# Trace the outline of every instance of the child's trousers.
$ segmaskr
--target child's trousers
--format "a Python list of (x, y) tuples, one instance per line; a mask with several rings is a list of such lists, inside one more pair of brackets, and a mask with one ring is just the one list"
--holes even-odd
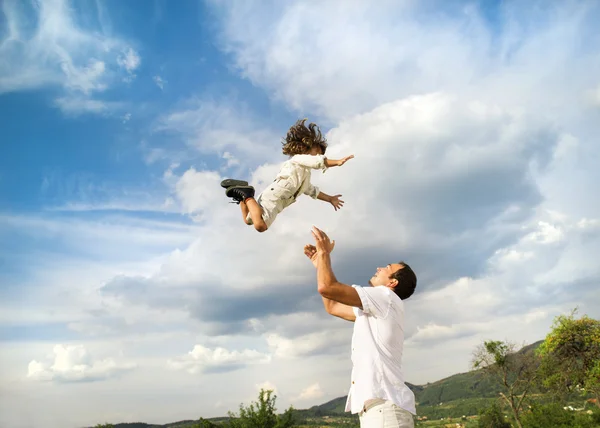
[[(262, 216), (263, 220), (267, 226), (269, 228), (279, 213), (296, 201), (296, 189), (288, 180), (280, 179), (275, 181), (256, 198), (257, 203), (261, 206), (263, 212)], [(249, 213), (246, 218), (246, 223), (251, 225), (253, 222)]]

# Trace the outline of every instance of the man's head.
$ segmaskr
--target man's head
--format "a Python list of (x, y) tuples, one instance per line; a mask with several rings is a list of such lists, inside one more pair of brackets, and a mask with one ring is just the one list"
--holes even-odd
[(408, 264), (402, 261), (401, 262), (389, 264), (384, 267), (379, 267), (368, 283), (372, 286), (385, 286), (391, 289), (403, 300), (409, 298), (414, 292), (417, 283), (417, 279), (415, 274)]
[(299, 154), (325, 154), (327, 147), (327, 141), (316, 124), (310, 122), (308, 126), (304, 125), (307, 119), (303, 119), (297, 121), (288, 131), (286, 137), (282, 143), (282, 151), (284, 155), (292, 156)]

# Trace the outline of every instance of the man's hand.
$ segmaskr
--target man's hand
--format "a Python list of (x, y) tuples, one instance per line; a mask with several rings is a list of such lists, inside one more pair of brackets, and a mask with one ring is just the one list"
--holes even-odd
[[(304, 254), (310, 259), (316, 269), (317, 265), (317, 249), (314, 245), (308, 244), (304, 246)], [(332, 251), (335, 246), (335, 241), (334, 241), (330, 244), (332, 245), (330, 253)]]
[(343, 195), (340, 194), (339, 195), (331, 196), (330, 200), (329, 201), (332, 205), (333, 206), (335, 211), (342, 208), (344, 203), (344, 201), (339, 198)]
[(308, 244), (304, 246), (304, 254), (310, 259), (316, 269), (317, 267), (317, 250), (315, 246), (313, 245)]
[(317, 253), (326, 254), (330, 254), (333, 250), (335, 246), (335, 241), (331, 241), (327, 234), (316, 227), (314, 225), (311, 231), (315, 239)]

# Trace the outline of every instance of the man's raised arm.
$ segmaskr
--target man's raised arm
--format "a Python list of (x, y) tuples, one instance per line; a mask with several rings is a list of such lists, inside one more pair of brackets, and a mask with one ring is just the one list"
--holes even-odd
[[(322, 295), (322, 299), (324, 306), (325, 310), (330, 314), (337, 317), (350, 321), (354, 322), (356, 317), (352, 307), (335, 301), (328, 298)], [(315, 246), (311, 245), (306, 245), (304, 248), (304, 253), (310, 260), (317, 269), (317, 251)]]

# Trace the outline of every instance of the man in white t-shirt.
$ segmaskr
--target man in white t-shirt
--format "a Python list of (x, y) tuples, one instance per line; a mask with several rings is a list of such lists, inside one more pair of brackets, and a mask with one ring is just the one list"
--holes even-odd
[(369, 281), (370, 287), (351, 286), (338, 282), (331, 268), (330, 254), (335, 245), (323, 231), (313, 227), (312, 233), (315, 239), (315, 245), (305, 245), (304, 252), (311, 260), (317, 269), (318, 291), (322, 297), (325, 308), (329, 314), (354, 322), (352, 342), (352, 359), (353, 365), (350, 388), (346, 405), (346, 411), (359, 414), (361, 427), (410, 428), (414, 427), (413, 415), (416, 415), (414, 394), (405, 384), (402, 368), (402, 360), (404, 336), (404, 300), (412, 295), (416, 287), (416, 276), (410, 267), (404, 262), (388, 264), (384, 267), (380, 267)]

